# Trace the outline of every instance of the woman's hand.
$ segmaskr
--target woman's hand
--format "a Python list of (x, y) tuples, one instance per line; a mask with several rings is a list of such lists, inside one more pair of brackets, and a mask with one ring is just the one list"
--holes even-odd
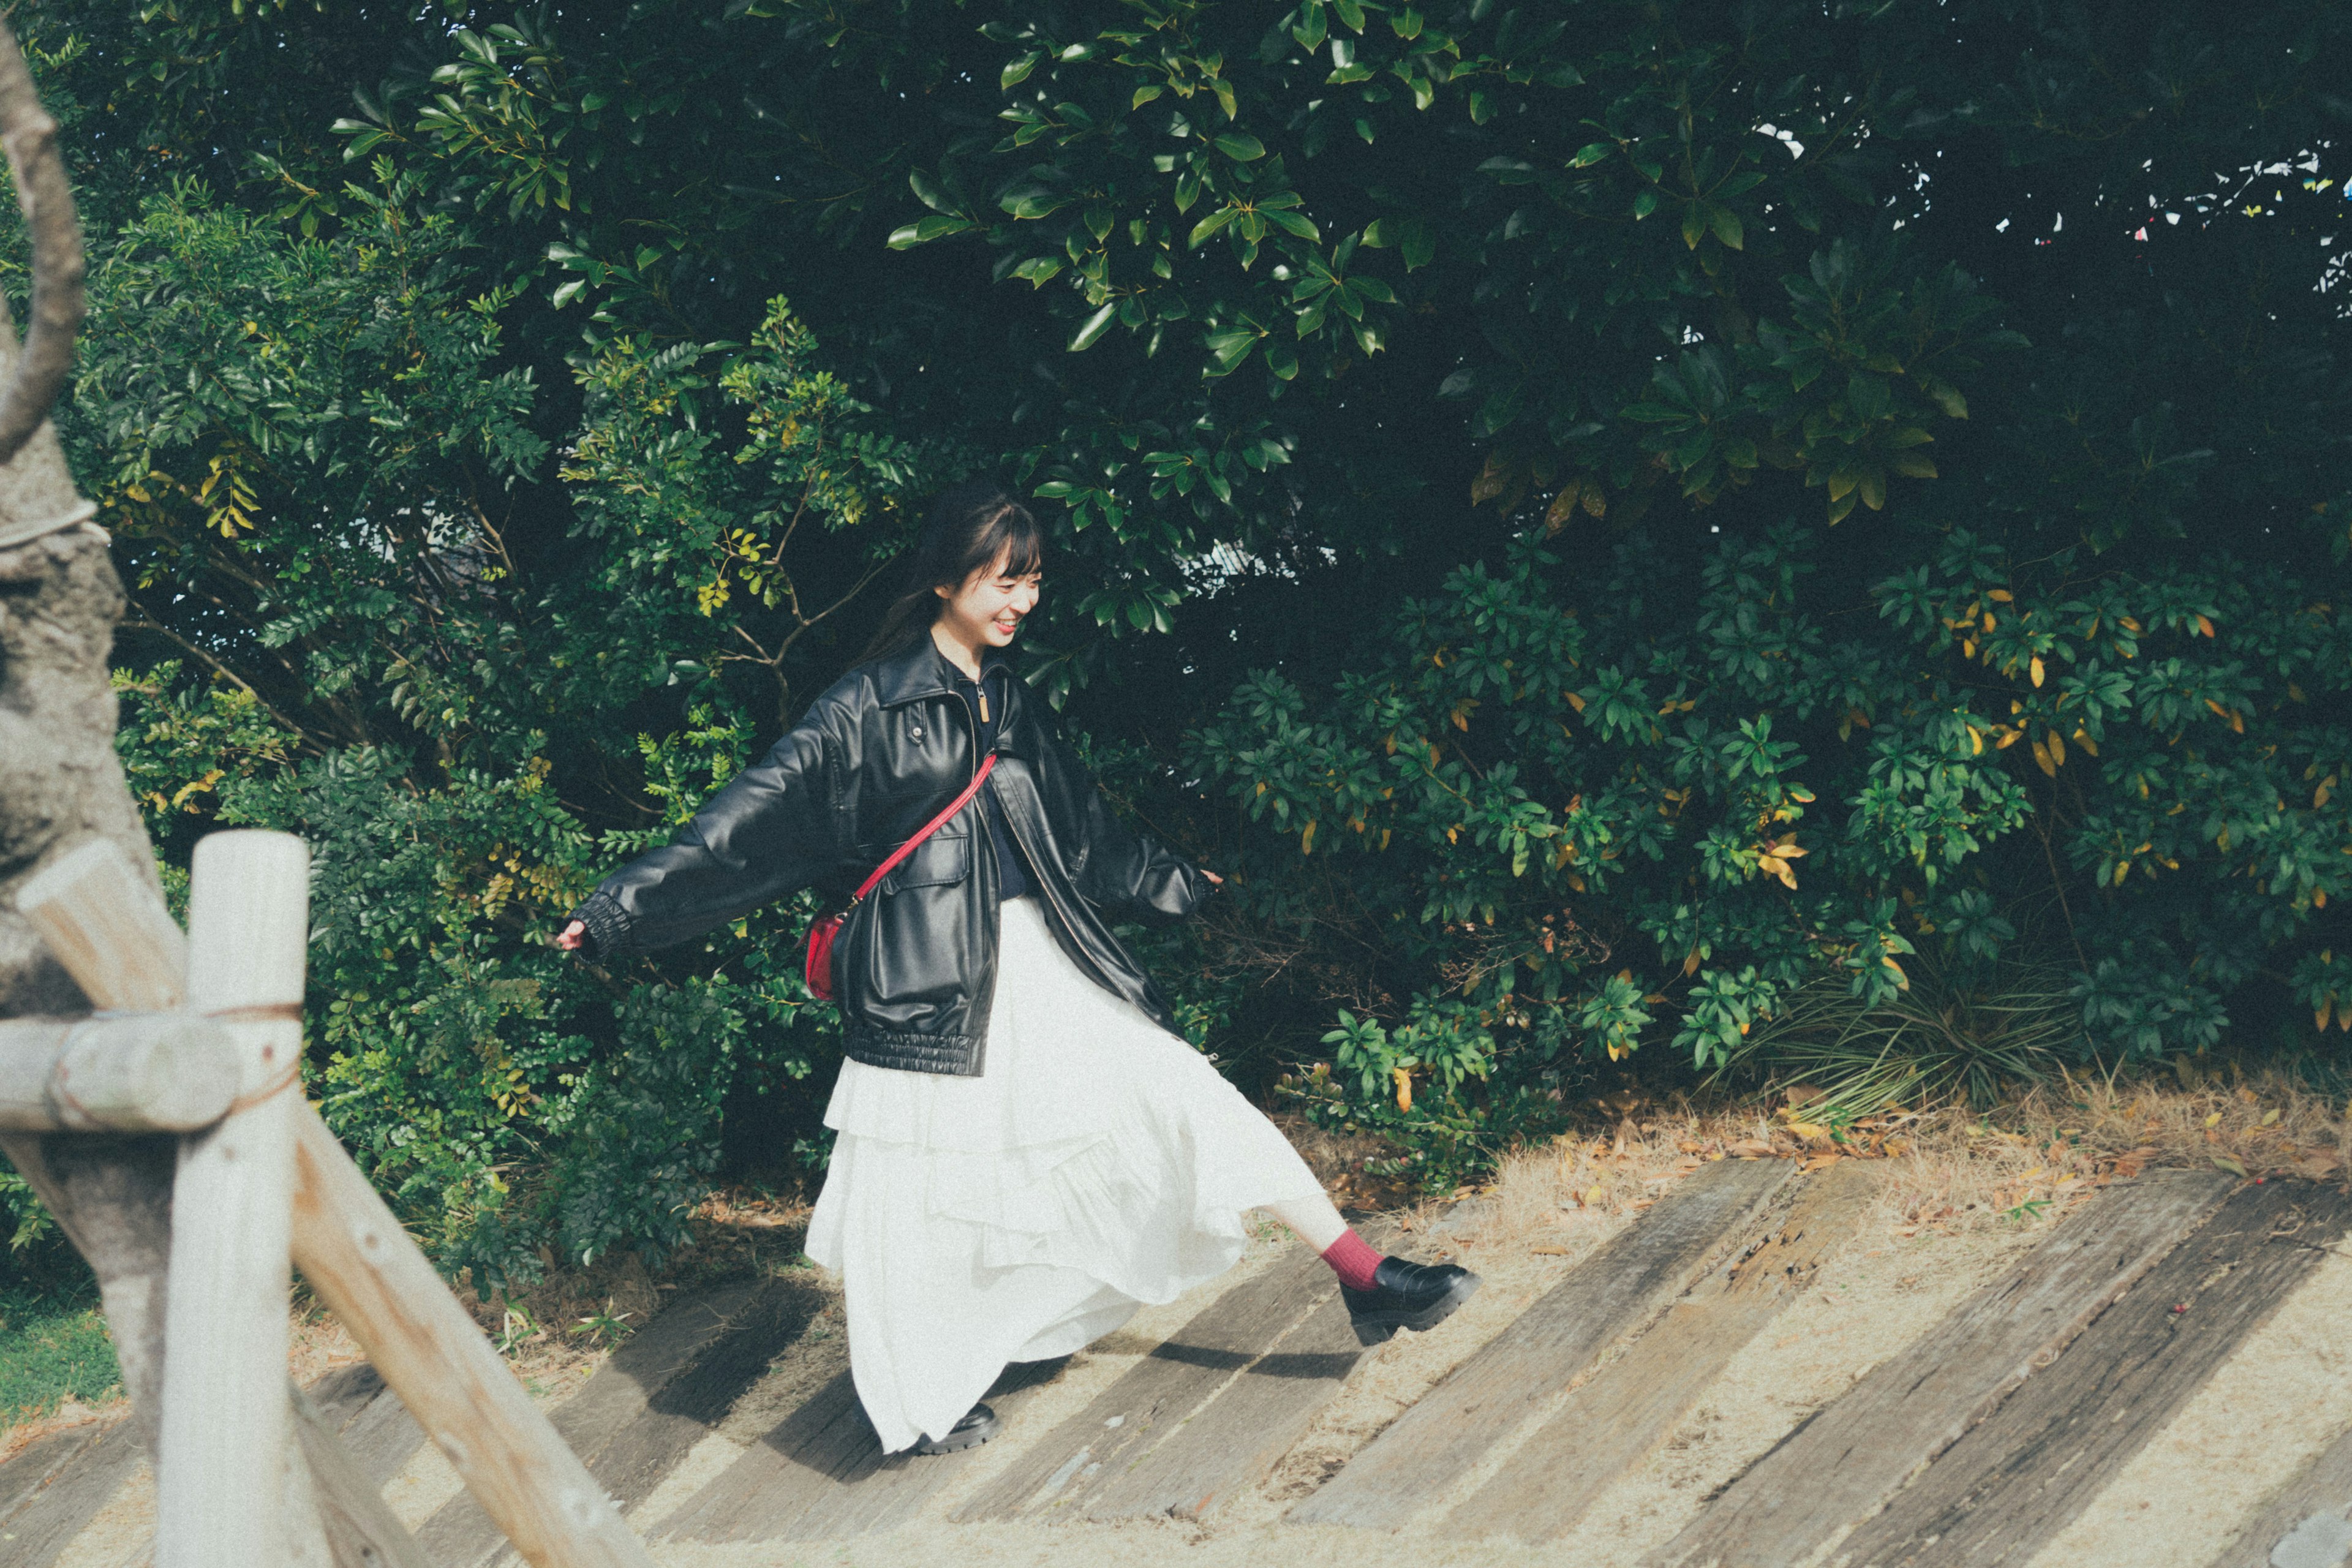
[(583, 945), (586, 930), (583, 922), (574, 919), (554, 938), (557, 947), (568, 952), (576, 952)]

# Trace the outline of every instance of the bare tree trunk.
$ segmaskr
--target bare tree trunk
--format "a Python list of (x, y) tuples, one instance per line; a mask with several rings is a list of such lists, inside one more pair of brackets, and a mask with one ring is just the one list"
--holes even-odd
[[(5, 310), (0, 310), (0, 1017), (85, 1013), (90, 1000), (49, 956), (16, 907), (16, 888), (60, 851), (94, 835), (118, 842), (143, 879), (158, 886), (151, 847), (112, 748), (117, 710), (107, 668), (116, 623), (125, 602), (103, 531), (85, 521), (93, 509), (77, 494), (45, 414), (64, 382), (83, 307), (83, 256), (51, 119), (41, 110), (16, 42), (0, 27), (0, 132), (32, 236), (35, 257), (31, 331), (21, 352)], [(150, 1445), (156, 1430), (174, 1141), (168, 1137), (18, 1136), (0, 1143), (97, 1272), (125, 1383)]]

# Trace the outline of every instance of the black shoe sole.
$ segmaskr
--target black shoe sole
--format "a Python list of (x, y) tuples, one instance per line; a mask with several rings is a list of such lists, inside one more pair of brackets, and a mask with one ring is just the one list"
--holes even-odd
[(916, 1446), (914, 1452), (919, 1456), (931, 1456), (960, 1452), (983, 1445), (1001, 1433), (1001, 1421), (992, 1418), (988, 1423), (962, 1432), (951, 1432), (948, 1436), (939, 1439), (926, 1439)]
[(1444, 1321), (1476, 1292), (1483, 1281), (1477, 1274), (1467, 1274), (1455, 1280), (1445, 1294), (1429, 1306), (1412, 1313), (1395, 1311), (1368, 1313), (1351, 1320), (1360, 1345), (1372, 1346), (1391, 1340), (1400, 1329), (1424, 1331)]

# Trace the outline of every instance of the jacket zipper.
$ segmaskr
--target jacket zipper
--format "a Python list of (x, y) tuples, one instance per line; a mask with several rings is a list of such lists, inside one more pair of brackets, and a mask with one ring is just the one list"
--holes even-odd
[[(1040, 868), (1041, 861), (1024, 837), (1013, 813), (1000, 803), (998, 808), (1005, 817), (1005, 824), (1018, 848), (1028, 858), (1032, 879), (1060, 921), (1064, 931), (1074, 933), (1079, 929), (1054, 891), (1050, 880)], [(975, 723), (973, 734), (975, 760), (978, 754), (978, 734)], [(969, 706), (964, 704), (967, 721), (971, 717)], [(1089, 960), (1088, 966), (1095, 967)]]

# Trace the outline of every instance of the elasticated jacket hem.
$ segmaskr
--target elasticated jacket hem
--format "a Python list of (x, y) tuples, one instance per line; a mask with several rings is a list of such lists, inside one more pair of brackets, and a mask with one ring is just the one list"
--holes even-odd
[(851, 1027), (845, 1035), (844, 1052), (852, 1059), (877, 1068), (963, 1077), (983, 1077), (985, 1063), (985, 1036), (962, 1034), (934, 1035)]

